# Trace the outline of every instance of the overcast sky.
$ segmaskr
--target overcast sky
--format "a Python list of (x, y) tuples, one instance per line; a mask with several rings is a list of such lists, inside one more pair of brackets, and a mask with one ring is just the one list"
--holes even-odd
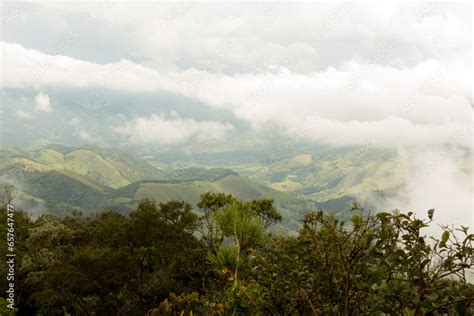
[(93, 98), (106, 90), (115, 93), (168, 93), (198, 102), (204, 113), (221, 110), (231, 114), (232, 118), (195, 116), (182, 107), (174, 110), (172, 100), (166, 111), (153, 101), (138, 113), (127, 115), (117, 112), (116, 120), (108, 121), (106, 132), (125, 140), (141, 143), (182, 144), (212, 137), (223, 140), (240, 131), (242, 125), (256, 135), (270, 126), (302, 141), (340, 145), (371, 145), (388, 147), (457, 144), (472, 148), (472, 4), (418, 3), (409, 4), (299, 3), (272, 2), (228, 4), (180, 3), (128, 3), (108, 1), (80, 4), (5, 2), (2, 11), (2, 93), (10, 103), (9, 113), (16, 121), (34, 125), (36, 120), (49, 121), (60, 117), (71, 126), (79, 126), (69, 131), (87, 143), (94, 140), (84, 118), (66, 111), (68, 104), (52, 92), (87, 89)]

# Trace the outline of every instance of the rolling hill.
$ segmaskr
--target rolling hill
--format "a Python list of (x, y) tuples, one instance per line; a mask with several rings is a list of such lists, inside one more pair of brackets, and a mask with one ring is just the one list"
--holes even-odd
[(53, 146), (32, 152), (24, 152), (10, 148), (3, 148), (0, 152), (0, 174), (4, 182), (14, 183), (20, 191), (16, 201), (17, 205), (37, 215), (47, 211), (62, 215), (78, 208), (87, 214), (108, 209), (113, 209), (124, 213), (128, 212), (144, 199), (150, 199), (160, 203), (173, 199), (183, 199), (195, 206), (203, 192), (226, 192), (244, 200), (263, 198), (272, 198), (284, 217), (281, 228), (293, 230), (298, 228), (304, 213), (317, 208), (318, 204), (275, 189), (241, 176), (233, 170), (222, 168), (185, 168), (166, 173), (141, 160), (119, 153), (91, 147), (72, 148)]
[(253, 180), (264, 184), (275, 189), (323, 203), (327, 201), (326, 205), (331, 205), (331, 209), (336, 205), (341, 206), (340, 201), (351, 200), (368, 192), (387, 192), (397, 189), (403, 182), (397, 172), (396, 164), (394, 160), (395, 154), (389, 150), (369, 149), (359, 149), (350, 148), (344, 149), (335, 149), (314, 151), (287, 157), (276, 161), (263, 161), (260, 166), (245, 166), (235, 169), (240, 173), (247, 176)]
[(77, 148), (67, 147), (56, 145), (52, 145), (40, 150), (29, 152), (22, 152), (16, 149), (8, 148), (3, 148), (0, 152), (0, 156), (3, 160), (0, 164), (0, 170), (3, 174), (8, 173), (8, 170), (19, 168), (25, 171), (32, 171), (45, 172), (49, 171), (66, 172), (70, 172), (87, 177), (92, 180), (103, 185), (113, 188), (117, 188), (125, 186), (133, 182), (148, 179), (157, 179), (165, 177), (165, 173), (143, 161), (129, 155), (123, 152), (88, 146)]
[(262, 164), (245, 164), (237, 168), (238, 173), (224, 166), (213, 168), (194, 166), (183, 168), (166, 168), (165, 172), (145, 161), (119, 151), (88, 146), (78, 147), (67, 147), (59, 145), (51, 145), (40, 150), (29, 152), (23, 152), (14, 148), (1, 148), (0, 175), (15, 182), (20, 189), (19, 202), (25, 208), (64, 214), (75, 208), (81, 209), (88, 213), (112, 208), (125, 213), (135, 206), (143, 199), (151, 199), (160, 202), (180, 198), (195, 205), (201, 194), (208, 191), (230, 193), (242, 199), (273, 198), (285, 217), (285, 226), (296, 227), (303, 214), (318, 208), (337, 213), (348, 211), (352, 201), (368, 191), (377, 196), (385, 196), (395, 190), (400, 183), (395, 176), (391, 152), (345, 150), (309, 152)]
[[(47, 211), (63, 215), (73, 209), (82, 209), (86, 214), (110, 208), (126, 214), (143, 199), (150, 199), (160, 203), (173, 199), (183, 199), (195, 206), (201, 194), (208, 191), (230, 193), (241, 199), (273, 198), (284, 217), (284, 225), (292, 229), (297, 227), (304, 214), (312, 210), (319, 209), (337, 213), (344, 213), (350, 209), (352, 201), (356, 199), (367, 207), (371, 207), (368, 197), (374, 201), (393, 196), (403, 183), (398, 175), (393, 153), (389, 151), (371, 149), (319, 150), (286, 157), (277, 161), (266, 161), (230, 166), (216, 164), (214, 168), (193, 165), (173, 168), (163, 163), (163, 169), (121, 151), (99, 148), (91, 146), (73, 147), (50, 145), (40, 150), (27, 152), (12, 148), (0, 148), (0, 180), (15, 183), (20, 190), (18, 198), (19, 206), (40, 213)], [(466, 170), (472, 165), (467, 159)]]

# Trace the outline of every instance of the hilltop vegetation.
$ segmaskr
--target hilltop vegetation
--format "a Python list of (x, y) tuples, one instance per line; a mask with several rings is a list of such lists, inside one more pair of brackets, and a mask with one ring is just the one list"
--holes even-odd
[[(333, 215), (320, 212), (308, 212), (297, 236), (289, 237), (269, 233), (268, 228), (282, 220), (271, 199), (241, 201), (227, 194), (205, 193), (199, 199), (200, 217), (194, 213), (190, 204), (179, 199), (157, 204), (145, 200), (127, 216), (111, 211), (86, 216), (77, 211), (62, 218), (46, 214), (33, 221), (26, 212), (17, 211), (15, 216), (17, 276), (15, 280), (17, 297), (16, 314), (24, 315), (313, 315), (474, 315), (474, 285), (467, 282), (466, 271), (474, 266), (472, 261), (474, 237), (465, 226), (458, 229), (444, 228), (440, 236), (428, 237), (422, 231), (432, 223), (434, 211), (430, 209), (426, 219), (419, 219), (410, 213), (393, 212), (370, 215), (355, 205), (348, 223), (341, 222)], [(0, 283), (0, 313), (5, 316), (14, 314), (5, 306), (6, 280)], [(6, 212), (3, 207), (0, 212), (0, 233), (6, 234)], [(7, 273), (4, 262), (0, 267), (3, 276)], [(0, 254), (5, 258), (5, 243)]]

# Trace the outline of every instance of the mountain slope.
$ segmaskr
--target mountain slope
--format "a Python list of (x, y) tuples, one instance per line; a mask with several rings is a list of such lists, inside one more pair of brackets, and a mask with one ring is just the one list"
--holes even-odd
[(194, 181), (146, 181), (132, 184), (117, 190), (117, 194), (122, 197), (127, 197), (135, 200), (148, 199), (152, 199), (158, 202), (163, 202), (175, 198), (181, 198), (193, 204), (197, 203), (201, 194), (205, 192), (223, 192), (234, 195), (239, 198), (245, 200), (264, 198), (271, 198), (278, 202), (285, 203), (298, 202), (302, 200), (284, 192), (279, 191), (237, 175), (227, 175), (216, 181), (204, 181), (200, 180)]
[(53, 145), (41, 150), (30, 152), (23, 152), (3, 149), (0, 154), (2, 158), (0, 165), (0, 170), (3, 174), (16, 167), (25, 170), (45, 172), (50, 171), (69, 171), (81, 175), (86, 176), (94, 181), (113, 188), (117, 188), (122, 187), (134, 182), (147, 179), (159, 179), (165, 177), (165, 173), (145, 162), (122, 152), (97, 148), (89, 146), (75, 148)]
[[(74, 209), (82, 209), (86, 214), (109, 209), (114, 209), (125, 213), (131, 210), (143, 199), (149, 199), (158, 202), (164, 202), (174, 199), (182, 199), (190, 203), (195, 207), (203, 192), (222, 192), (233, 195), (244, 200), (267, 198), (273, 199), (283, 215), (283, 225), (286, 229), (297, 230), (305, 214), (322, 207), (328, 207), (332, 211), (339, 211), (339, 207), (346, 209), (352, 197), (338, 198), (321, 203), (299, 197), (289, 192), (284, 192), (243, 176), (232, 170), (223, 168), (212, 168), (190, 167), (165, 173), (142, 160), (118, 152), (92, 147), (72, 148), (54, 145), (34, 152), (24, 152), (8, 149), (0, 151), (0, 175), (16, 184), (20, 191), (18, 198), (20, 206), (28, 210), (36, 210), (40, 213), (46, 211), (60, 214), (64, 214)], [(283, 171), (288, 168), (294, 173), (303, 168), (313, 167), (313, 158), (308, 155), (301, 155), (290, 160), (279, 168)]]
[(119, 203), (133, 207), (140, 201), (144, 199), (150, 199), (156, 202), (164, 202), (174, 199), (182, 199), (190, 203), (195, 207), (202, 193), (207, 192), (222, 192), (233, 195), (243, 200), (248, 200), (264, 198), (270, 198), (274, 200), (283, 217), (283, 221), (279, 228), (285, 230), (297, 230), (300, 226), (305, 213), (319, 209), (319, 204), (312, 201), (299, 198), (285, 192), (279, 191), (253, 181), (247, 178), (232, 174), (215, 181), (146, 181), (132, 184), (117, 190), (118, 197), (114, 200), (114, 205)]
[(113, 151), (91, 147), (73, 148), (55, 145), (37, 151), (23, 152), (12, 149), (0, 150), (0, 175), (9, 182), (13, 182), (20, 190), (17, 200), (19, 206), (34, 213), (51, 212), (64, 215), (74, 209), (82, 209), (86, 214), (112, 208), (126, 213), (144, 199), (165, 202), (174, 199), (182, 199), (190, 203), (195, 207), (203, 192), (224, 192), (245, 200), (264, 198), (272, 198), (283, 214), (285, 226), (296, 228), (305, 213), (317, 207), (315, 203), (301, 199), (240, 176), (233, 170), (222, 168), (204, 168), (194, 167), (175, 170), (166, 174), (160, 170), (139, 159)]
[(344, 149), (315, 151), (288, 157), (277, 161), (270, 161), (262, 168), (247, 170), (236, 169), (240, 173), (246, 175), (250, 178), (276, 189), (312, 199), (318, 201), (323, 201), (358, 196), (366, 192), (392, 190), (400, 186), (403, 181), (397, 171), (397, 166), (394, 160), (395, 154), (388, 150), (381, 150), (372, 148)]

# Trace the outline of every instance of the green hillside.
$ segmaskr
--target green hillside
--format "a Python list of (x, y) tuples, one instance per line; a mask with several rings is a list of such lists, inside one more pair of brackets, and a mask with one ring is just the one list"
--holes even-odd
[(267, 198), (274, 199), (284, 218), (283, 225), (293, 230), (298, 228), (303, 215), (312, 210), (319, 209), (337, 213), (343, 213), (349, 210), (354, 199), (364, 202), (361, 197), (368, 192), (373, 196), (383, 197), (396, 191), (402, 183), (397, 177), (393, 153), (377, 150), (349, 150), (325, 151), (302, 154), (271, 162), (266, 165), (244, 165), (237, 168), (240, 173), (224, 167), (210, 168), (192, 166), (185, 168), (166, 168), (167, 173), (142, 160), (122, 152), (88, 146), (77, 148), (53, 145), (37, 151), (25, 152), (11, 148), (0, 149), (0, 175), (8, 179), (13, 179), (20, 189), (19, 201), (22, 207), (63, 214), (77, 208), (87, 213), (113, 208), (126, 213), (144, 199), (150, 199), (160, 203), (175, 199), (182, 199), (195, 205), (203, 192), (225, 192), (244, 200)]
[(238, 175), (238, 173), (230, 169), (222, 168), (214, 168), (192, 167), (185, 168), (175, 169), (168, 173), (167, 179), (171, 180), (182, 181), (198, 181), (196, 180), (205, 181), (215, 181), (225, 177), (229, 175)]
[(0, 154), (2, 158), (0, 165), (0, 170), (3, 174), (12, 169), (19, 168), (28, 171), (37, 171), (41, 172), (56, 171), (68, 171), (85, 176), (94, 181), (113, 188), (117, 188), (122, 187), (137, 181), (149, 179), (160, 179), (165, 177), (165, 173), (145, 162), (122, 152), (98, 148), (89, 146), (78, 148), (71, 148), (57, 145), (53, 145), (41, 150), (30, 152), (22, 152), (9, 149), (2, 150)]
[(20, 190), (17, 200), (18, 205), (34, 214), (45, 212), (65, 214), (75, 209), (82, 209), (86, 214), (108, 209), (113, 209), (124, 213), (128, 212), (144, 199), (149, 199), (158, 202), (165, 202), (175, 198), (189, 201), (194, 207), (203, 192), (224, 192), (245, 200), (264, 198), (272, 198), (280, 209), (284, 218), (282, 225), (276, 229), (298, 229), (303, 214), (318, 207), (317, 203), (299, 198), (291, 194), (274, 189), (239, 175), (235, 171), (224, 168), (210, 168), (194, 167), (179, 169), (166, 173), (139, 159), (113, 151), (91, 147), (72, 148), (54, 145), (34, 152), (23, 152), (9, 149), (1, 151), (0, 175), (12, 180)]
[(104, 208), (108, 203), (109, 197), (114, 192), (107, 192), (107, 188), (102, 187), (83, 176), (67, 172), (51, 171), (40, 173), (30, 173), (26, 174), (24, 179), (28, 186), (27, 190), (30, 195), (41, 199), (46, 202), (46, 207), (57, 213), (67, 212), (70, 208), (93, 209), (97, 209)]
[(279, 191), (261, 184), (259, 184), (247, 178), (235, 175), (227, 175), (221, 179), (214, 181), (156, 181), (135, 183), (117, 190), (117, 197), (114, 201), (115, 205), (120, 203), (132, 208), (144, 199), (150, 199), (156, 202), (164, 202), (174, 199), (181, 199), (190, 202), (194, 207), (203, 192), (222, 192), (233, 195), (243, 200), (249, 200), (266, 198), (270, 198), (274, 200), (283, 217), (282, 223), (277, 226), (276, 230), (296, 230), (302, 225), (300, 221), (306, 213), (321, 208), (318, 203), (308, 200), (302, 199), (287, 193)]
[(395, 154), (389, 150), (348, 148), (343, 150), (339, 149), (325, 150), (292, 156), (276, 161), (263, 162), (260, 168), (244, 166), (236, 170), (252, 179), (265, 184), (275, 189), (319, 201), (324, 201), (357, 196), (364, 192), (391, 190), (399, 186), (403, 182), (397, 171), (396, 164), (394, 160)]
[(249, 179), (238, 176), (231, 176), (233, 175), (220, 179), (216, 183), (219, 187), (221, 191), (230, 192), (236, 196), (242, 199), (248, 200), (252, 199), (265, 198), (271, 198), (278, 202), (284, 203), (291, 202), (295, 202), (299, 201), (299, 199), (287, 193), (276, 190), (261, 184), (255, 182)]
[(162, 202), (178, 198), (191, 202), (193, 204), (197, 203), (201, 194), (205, 192), (223, 192), (232, 194), (241, 199), (248, 200), (262, 198), (273, 198), (276, 202), (285, 203), (298, 202), (302, 200), (284, 192), (279, 191), (237, 175), (229, 175), (216, 181), (155, 181), (135, 183), (123, 188), (117, 190), (117, 194), (122, 197), (127, 197), (135, 200), (152, 199), (158, 202)]
[[(20, 191), (16, 201), (22, 208), (32, 210), (33, 213), (48, 211), (56, 213), (65, 213), (75, 208), (79, 208), (88, 212), (92, 212), (113, 206), (113, 202), (116, 198), (115, 189), (129, 184), (138, 180), (162, 178), (164, 173), (145, 162), (124, 153), (92, 147), (75, 148), (58, 145), (52, 145), (40, 150), (25, 152), (12, 148), (0, 148), (0, 177), (5, 181), (16, 185)], [(116, 209), (126, 211), (125, 207), (119, 204)]]
[(90, 146), (82, 147), (101, 156), (106, 161), (112, 165), (120, 174), (124, 178), (131, 183), (143, 180), (158, 179), (162, 179), (166, 178), (166, 173), (162, 171), (143, 160), (128, 154), (126, 151), (117, 149), (112, 150)]

